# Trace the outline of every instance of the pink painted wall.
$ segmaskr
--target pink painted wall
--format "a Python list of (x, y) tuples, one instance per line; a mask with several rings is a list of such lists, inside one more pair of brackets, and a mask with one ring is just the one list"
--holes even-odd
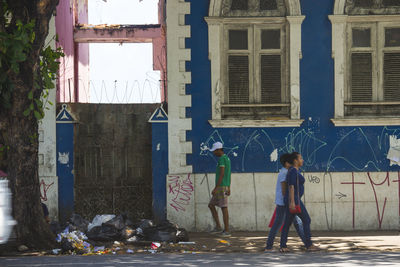
[(62, 48), (66, 56), (60, 60), (59, 80), (57, 86), (57, 102), (89, 102), (89, 90), (88, 86), (89, 82), (89, 45), (74, 43), (73, 35), (74, 33), (74, 25), (78, 23), (88, 23), (88, 7), (87, 0), (60, 0), (57, 7), (56, 24), (56, 31), (59, 38), (57, 46)]
[[(75, 57), (76, 61), (75, 69), (75, 73), (78, 78), (76, 81), (76, 87), (78, 88), (77, 101), (85, 103), (89, 102), (89, 82), (90, 78), (89, 61), (89, 44), (85, 43), (75, 43), (75, 49), (77, 56)], [(75, 25), (80, 24), (88, 24), (88, 0), (76, 0), (75, 11), (76, 9)]]
[(75, 88), (74, 59), (75, 51), (74, 53), (73, 30), (74, 23), (73, 12), (73, 0), (60, 0), (57, 9), (57, 13), (55, 18), (56, 22), (56, 32), (58, 36), (59, 40), (57, 46), (62, 48), (65, 55), (65, 57), (61, 58), (60, 61), (59, 78), (57, 84), (57, 102), (74, 102), (75, 96)]
[(160, 37), (153, 39), (153, 60), (154, 70), (160, 70), (160, 88), (161, 102), (167, 101), (167, 94), (166, 65), (166, 31), (165, 10), (166, 6), (165, 0), (159, 0), (159, 23), (161, 27), (161, 33)]

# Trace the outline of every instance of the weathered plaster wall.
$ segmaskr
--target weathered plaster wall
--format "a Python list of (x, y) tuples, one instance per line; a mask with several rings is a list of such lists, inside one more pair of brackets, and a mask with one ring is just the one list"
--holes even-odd
[[(44, 102), (48, 101), (54, 104), (52, 105), (47, 102), (44, 118), (39, 123), (39, 174), (40, 184), (41, 200), (48, 206), (50, 219), (57, 220), (58, 216), (58, 179), (56, 173), (56, 109), (55, 105), (56, 101), (56, 89), (51, 89), (47, 98)], [(49, 33), (45, 43), (50, 45), (53, 48), (55, 48), (55, 18), (53, 17), (50, 21)]]
[[(347, 173), (349, 172), (313, 173), (303, 173), (306, 179), (304, 201), (312, 220), (311, 226), (312, 230), (389, 230), (398, 229), (398, 219), (400, 208), (399, 194), (400, 186), (400, 173), (395, 172)], [(266, 230), (275, 207), (274, 201), (277, 173), (234, 173), (232, 177), (231, 195), (229, 199), (230, 225), (233, 230), (255, 230), (262, 231)], [(171, 175), (167, 176), (167, 211), (168, 219), (175, 222), (188, 229), (200, 231), (209, 230), (215, 227), (209, 210), (208, 205), (215, 182), (215, 174), (193, 174)]]

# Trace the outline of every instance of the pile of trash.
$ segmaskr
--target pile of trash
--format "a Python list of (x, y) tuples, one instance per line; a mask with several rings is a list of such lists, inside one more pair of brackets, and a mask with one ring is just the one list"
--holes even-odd
[[(87, 221), (78, 214), (74, 214), (71, 218), (66, 228), (61, 231), (57, 231), (57, 242), (60, 243), (61, 249), (57, 249), (53, 250), (53, 254), (65, 253), (80, 254), (103, 254), (107, 250), (104, 246), (96, 247), (92, 245), (98, 242), (105, 242), (114, 241), (114, 244), (120, 241), (130, 244), (149, 241), (150, 242), (165, 242), (172, 243), (185, 242), (189, 241), (189, 236), (187, 231), (168, 221), (165, 221), (157, 225), (151, 220), (144, 219), (137, 223), (132, 223), (125, 215), (111, 215), (107, 214), (101, 215), (96, 215), (91, 222)], [(113, 252), (111, 250), (107, 252)]]

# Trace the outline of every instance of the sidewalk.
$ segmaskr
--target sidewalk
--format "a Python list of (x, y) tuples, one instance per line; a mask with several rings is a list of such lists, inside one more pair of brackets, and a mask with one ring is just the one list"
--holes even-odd
[[(392, 251), (400, 252), (400, 236), (398, 231), (372, 231), (330, 232), (314, 231), (312, 240), (317, 245), (325, 252), (374, 251)], [(163, 246), (161, 250), (165, 252), (204, 253), (210, 252), (229, 253), (235, 252), (248, 253), (263, 252), (267, 236), (267, 232), (233, 232), (232, 237), (226, 238), (222, 238), (217, 235), (206, 233), (190, 233), (190, 241), (195, 242), (195, 245), (191, 245), (167, 244)], [(289, 232), (288, 247), (292, 252), (298, 252), (305, 251), (304, 247), (301, 241), (298, 237), (295, 232)], [(279, 234), (275, 240), (273, 252), (278, 252), (279, 246)]]
[[(190, 244), (176, 244), (164, 242), (158, 249), (152, 249), (149, 241), (128, 244), (123, 242), (118, 242), (117, 245), (112, 242), (106, 242), (97, 246), (104, 245), (109, 249), (109, 253), (121, 255), (132, 253), (141, 253), (145, 254), (154, 253), (187, 253), (191, 254), (224, 253), (263, 253), (267, 236), (267, 232), (233, 232), (231, 237), (226, 237), (222, 238), (217, 235), (203, 232), (189, 232)], [(314, 231), (312, 241), (321, 248), (321, 253), (356, 252), (364, 252), (368, 251), (379, 252), (400, 252), (400, 236), (398, 231), (362, 231), (342, 232)], [(17, 252), (16, 245), (10, 242), (6, 250), (0, 248), (0, 257), (19, 256), (37, 256), (52, 255), (52, 251), (39, 251)], [(291, 252), (301, 253), (305, 252), (305, 248), (295, 232), (290, 232), (287, 245)], [(279, 253), (279, 232), (276, 238), (273, 251), (267, 253)]]

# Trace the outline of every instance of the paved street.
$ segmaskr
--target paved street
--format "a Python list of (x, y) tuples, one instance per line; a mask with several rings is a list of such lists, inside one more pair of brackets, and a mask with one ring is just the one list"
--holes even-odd
[(302, 253), (282, 254), (273, 252), (271, 253), (252, 253), (240, 254), (236, 253), (220, 254), (150, 254), (117, 255), (97, 256), (63, 256), (29, 257), (22, 257), (0, 258), (0, 266), (86, 266), (179, 266), (281, 266), (293, 265), (298, 266), (391, 266), (400, 266), (400, 253), (377, 253), (373, 252), (359, 253), (328, 253), (324, 252), (314, 253)]

